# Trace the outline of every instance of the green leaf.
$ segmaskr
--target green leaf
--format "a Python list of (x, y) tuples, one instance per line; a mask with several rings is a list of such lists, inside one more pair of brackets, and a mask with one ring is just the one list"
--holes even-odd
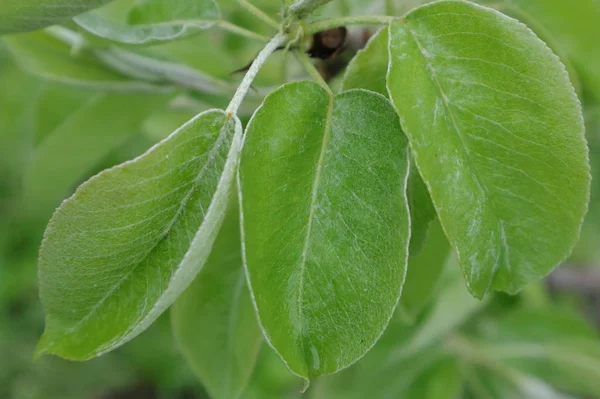
[(84, 360), (107, 352), (135, 337), (151, 324), (188, 286), (206, 261), (222, 221), (230, 193), (241, 141), (241, 125), (238, 119), (219, 110), (211, 110), (200, 114), (140, 157), (103, 172), (87, 181), (56, 211), (47, 228), (40, 252), (39, 267), (40, 296), (46, 312), (46, 329), (38, 348), (38, 353), (52, 353), (71, 359)]
[(546, 45), (522, 24), (493, 10), (462, 1), (441, 1), (415, 9), (402, 21), (394, 21), (390, 26), (390, 68), (388, 72), (388, 89), (400, 116), (403, 129), (408, 136), (419, 170), (428, 187), (440, 221), (452, 245), (456, 249), (469, 289), (474, 296), (481, 298), (490, 289), (514, 292), (545, 275), (567, 257), (577, 240), (589, 197), (590, 178), (581, 108), (564, 67)]
[[(406, 280), (399, 306), (398, 308), (413, 321), (418, 314), (431, 300), (440, 285), (446, 261), (450, 252), (450, 246), (438, 221), (434, 221), (432, 224), (423, 247), (418, 255), (409, 258)], [(411, 237), (411, 245), (413, 242)]]
[(147, 44), (171, 40), (191, 35), (214, 26), (220, 19), (219, 9), (213, 0), (141, 0), (135, 3), (126, 16), (119, 19), (119, 11), (124, 8), (122, 4), (127, 5), (130, 0), (121, 0), (95, 11), (78, 16), (73, 20), (82, 28), (96, 36), (115, 41), (130, 44)]
[(216, 399), (238, 398), (246, 386), (252, 372), (262, 341), (262, 334), (257, 323), (247, 287), (241, 252), (239, 214), (237, 206), (231, 206), (204, 268), (190, 286), (174, 305), (172, 312), (173, 329), (175, 338), (184, 355), (212, 397)]
[(248, 126), (239, 172), (245, 262), (256, 307), (267, 339), (294, 373), (306, 378), (332, 373), (353, 363), (367, 352), (384, 330), (398, 301), (406, 270), (409, 219), (405, 193), (409, 168), (408, 149), (393, 108), (383, 96), (363, 90), (352, 90), (333, 97), (316, 83), (298, 82), (285, 85), (269, 95)]
[(600, 35), (600, 26), (597, 22), (600, 18), (600, 3), (596, 0), (578, 0), (575, 7), (572, 3), (559, 0), (503, 0), (499, 2), (495, 0), (482, 0), (483, 5), (488, 3), (493, 6), (525, 23), (561, 54), (565, 54), (577, 69), (577, 74), (584, 84), (586, 91), (590, 92), (596, 100), (600, 100), (600, 44), (597, 39)]
[[(109, 94), (99, 94), (87, 101), (45, 137), (33, 151), (24, 172), (23, 183), (23, 206), (28, 218), (39, 216), (47, 219), (63, 198), (101, 161), (113, 150), (139, 131), (141, 124), (157, 107), (166, 103), (168, 96)], [(127, 110), (127, 117), (115, 117), (125, 109)]]
[(359, 51), (349, 64), (345, 73), (342, 84), (343, 90), (347, 90), (357, 88), (361, 88), (373, 91), (381, 94), (387, 97), (388, 93), (386, 85), (386, 76), (389, 64), (388, 45), (388, 27), (384, 27), (371, 37), (364, 48)]
[(66, 21), (76, 15), (101, 6), (108, 3), (113, 0), (6, 0), (2, 0), (2, 4), (0, 4), (0, 35), (34, 30)]
[(15, 35), (3, 39), (18, 65), (31, 74), (46, 80), (80, 87), (123, 92), (154, 91), (165, 91), (158, 85), (133, 79), (109, 69), (102, 65), (90, 51), (82, 49), (75, 53), (68, 45), (47, 31), (40, 31), (31, 33)]
[[(358, 52), (349, 64), (342, 83), (343, 90), (361, 88), (376, 92), (387, 97), (386, 78), (389, 63), (388, 46), (388, 28), (384, 27), (371, 38), (364, 49)], [(426, 187), (417, 169), (413, 163), (408, 185), (409, 206), (411, 213), (411, 238), (410, 255), (414, 256), (418, 254), (426, 238), (429, 224), (435, 217), (435, 210)]]

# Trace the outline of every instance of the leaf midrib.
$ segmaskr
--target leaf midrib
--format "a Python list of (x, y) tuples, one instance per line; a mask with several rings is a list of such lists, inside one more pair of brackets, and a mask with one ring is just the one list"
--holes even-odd
[[(504, 266), (508, 269), (509, 274), (511, 267), (509, 260), (509, 249), (506, 240), (506, 234), (504, 226), (505, 221), (499, 218), (495, 204), (491, 197), (487, 187), (483, 182), (476, 169), (472, 164), (469, 157), (470, 151), (459, 128), (455, 117), (450, 107), (449, 99), (446, 94), (438, 78), (434, 67), (428, 60), (427, 53), (417, 36), (415, 31), (409, 27), (407, 22), (407, 30), (418, 48), (430, 77), (431, 81), (439, 91), (444, 107), (452, 122), (453, 129), (456, 133), (463, 148), (465, 160), (471, 173), (490, 207), (498, 226), (497, 230), (505, 258)], [(482, 295), (489, 290), (493, 282), (494, 277), (501, 266), (500, 261), (501, 257), (498, 253), (496, 263), (493, 270), (492, 275), (485, 291)]]
[[(173, 227), (183, 213), (183, 210), (187, 204), (190, 198), (196, 190), (200, 179), (202, 178), (209, 164), (213, 162), (222, 142), (227, 135), (224, 131), (227, 127), (231, 117), (224, 113), (225, 119), (224, 123), (219, 132), (219, 136), (210, 150), (208, 158), (196, 177), (192, 181), (192, 185), (182, 200), (178, 209), (162, 235), (144, 257), (110, 289), (106, 295), (91, 309), (89, 313), (85, 316), (74, 326), (68, 329), (69, 334), (75, 331), (101, 308), (104, 303), (111, 297), (113, 293), (119, 290), (124, 282), (138, 269), (140, 265), (146, 261), (160, 244), (166, 238)], [(113, 341), (127, 335), (133, 328), (133, 326), (117, 337), (113, 338)], [(203, 115), (209, 115), (207, 113)]]
[(327, 93), (329, 98), (328, 103), (329, 107), (327, 112), (326, 121), (321, 147), (311, 191), (311, 199), (307, 224), (307, 228), (303, 247), (301, 255), (300, 270), (300, 278), (298, 286), (298, 292), (297, 301), (300, 336), (300, 342), (301, 350), (305, 364), (307, 368), (307, 374), (310, 368), (306, 358), (306, 349), (304, 339), (304, 324), (303, 305), (302, 307), (304, 288), (304, 279), (306, 272), (306, 263), (310, 244), (310, 240), (316, 205), (323, 166), (325, 162), (326, 151), (328, 146), (332, 128), (333, 106), (334, 94)]

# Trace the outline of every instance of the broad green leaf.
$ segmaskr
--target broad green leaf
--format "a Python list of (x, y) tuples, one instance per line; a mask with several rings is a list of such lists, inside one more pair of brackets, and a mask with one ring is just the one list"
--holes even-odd
[[(23, 182), (23, 205), (28, 218), (39, 216), (46, 219), (66, 195), (101, 161), (113, 150), (139, 131), (142, 122), (168, 100), (168, 96), (128, 95), (116, 94), (97, 94), (74, 112), (43, 139), (30, 155), (30, 159), (24, 171)], [(118, 116), (126, 109), (126, 115)]]
[(123, 7), (120, 3), (128, 4), (129, 0), (119, 0), (114, 3), (102, 8), (76, 17), (74, 21), (85, 30), (99, 37), (129, 44), (147, 44), (170, 40), (191, 35), (211, 27), (220, 20), (219, 10), (214, 0), (140, 0), (133, 5), (126, 16), (118, 14)]
[(237, 207), (232, 206), (228, 213), (205, 266), (190, 286), (174, 305), (172, 312), (174, 336), (182, 352), (213, 399), (238, 398), (246, 386), (253, 370), (262, 340), (262, 334), (257, 323), (246, 282), (241, 253), (239, 214)]
[(334, 372), (355, 362), (374, 344), (385, 328), (398, 301), (406, 270), (409, 221), (405, 192), (409, 168), (408, 149), (393, 108), (383, 96), (363, 90), (352, 90), (333, 97), (316, 83), (299, 82), (285, 85), (269, 95), (248, 125), (239, 173), (245, 262), (256, 307), (267, 339), (293, 372), (307, 379)]
[(441, 280), (444, 273), (444, 267), (450, 251), (449, 243), (444, 234), (438, 221), (437, 220), (432, 223), (422, 249), (418, 255), (409, 257), (407, 274), (402, 296), (400, 300), (399, 309), (413, 321), (418, 314), (432, 299), (436, 290), (440, 287)]
[(200, 114), (140, 157), (103, 172), (87, 181), (56, 211), (49, 224), (40, 250), (39, 269), (40, 296), (46, 313), (46, 329), (38, 347), (38, 354), (49, 353), (72, 359), (84, 360), (105, 353), (135, 337), (151, 324), (188, 286), (206, 261), (221, 224), (230, 193), (241, 141), (241, 125), (238, 119), (219, 110), (211, 110)]
[(559, 0), (480, 0), (484, 4), (488, 4), (520, 20), (526, 24), (551, 45), (562, 57), (563, 53), (573, 64), (585, 87), (585, 91), (590, 93), (596, 100), (600, 100), (600, 44), (597, 39), (600, 35), (600, 25), (598, 21), (600, 17), (600, 3), (596, 0), (578, 0), (574, 2), (567, 2)]
[(2, 0), (0, 7), (0, 35), (34, 30), (66, 21), (76, 15), (101, 6), (108, 3), (113, 0)]
[(442, 1), (415, 9), (402, 21), (394, 21), (390, 26), (390, 68), (388, 72), (388, 87), (421, 174), (430, 191), (439, 218), (453, 248), (457, 251), (470, 292), (479, 299), (490, 289), (516, 292), (528, 283), (544, 276), (568, 256), (577, 240), (589, 197), (590, 178), (581, 108), (564, 67), (553, 53), (524, 25), (493, 10), (462, 1)]
[[(358, 52), (349, 65), (342, 82), (343, 90), (358, 88), (374, 91), (387, 97), (386, 78), (389, 63), (388, 46), (388, 28), (386, 27), (379, 31), (370, 39), (365, 48)], [(430, 222), (435, 218), (435, 211), (426, 187), (416, 167), (412, 163), (407, 192), (411, 217), (411, 238), (410, 255), (414, 256), (418, 254), (426, 238)]]
[(68, 45), (47, 31), (41, 31), (11, 36), (3, 39), (17, 63), (29, 73), (43, 79), (59, 83), (88, 88), (125, 92), (138, 91), (165, 91), (158, 85), (133, 79), (108, 68), (101, 64), (91, 51), (82, 49), (74, 53)]

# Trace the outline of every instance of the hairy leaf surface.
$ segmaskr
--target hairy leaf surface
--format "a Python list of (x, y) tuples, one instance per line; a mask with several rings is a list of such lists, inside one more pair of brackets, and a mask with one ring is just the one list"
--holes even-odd
[(108, 3), (113, 0), (2, 0), (0, 7), (0, 35), (10, 33), (14, 33), (35, 30), (51, 25), (60, 23), (71, 18), (76, 15), (80, 14)]
[(545, 275), (567, 257), (577, 239), (588, 201), (590, 180), (581, 108), (564, 67), (547, 46), (522, 24), (496, 11), (462, 1), (442, 1), (415, 9), (402, 21), (394, 21), (390, 26), (390, 68), (388, 74), (388, 90), (399, 113), (404, 132), (408, 135), (417, 165), (429, 189), (441, 223), (458, 256), (470, 291), (480, 299), (490, 288), (512, 292)]
[(232, 206), (228, 213), (205, 266), (196, 279), (174, 305), (172, 312), (172, 319), (175, 338), (184, 355), (212, 397), (216, 399), (231, 399), (240, 397), (246, 386), (253, 370), (262, 340), (262, 334), (258, 325), (247, 286), (241, 254), (239, 214), (237, 206)]
[(46, 315), (46, 330), (39, 345), (38, 353), (52, 353), (71, 359), (87, 359), (109, 351), (131, 339), (148, 327), (188, 286), (206, 261), (223, 219), (230, 193), (241, 140), (241, 126), (239, 120), (219, 110), (210, 110), (199, 115), (140, 157), (103, 172), (87, 181), (56, 211), (47, 228), (40, 252), (39, 269), (40, 292)]
[(119, 42), (130, 44), (144, 44), (172, 40), (176, 38), (184, 37), (211, 27), (220, 19), (219, 9), (213, 0), (142, 0), (135, 3), (124, 18), (119, 18), (119, 11), (121, 11), (123, 0), (121, 0), (105, 7), (79, 16), (74, 19), (77, 24), (94, 35)]
[(385, 328), (397, 303), (405, 275), (410, 225), (405, 191), (409, 169), (408, 149), (393, 108), (383, 96), (363, 90), (350, 90), (334, 97), (314, 82), (300, 82), (286, 85), (269, 95), (248, 126), (239, 174), (245, 262), (251, 289), (260, 320), (268, 340), (294, 373), (307, 378), (332, 373), (353, 363), (373, 345)]

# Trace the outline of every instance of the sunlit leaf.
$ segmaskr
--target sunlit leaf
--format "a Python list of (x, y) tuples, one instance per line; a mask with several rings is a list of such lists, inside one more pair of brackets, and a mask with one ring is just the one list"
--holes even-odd
[(60, 23), (71, 18), (76, 15), (101, 6), (108, 3), (113, 0), (2, 0), (0, 7), (0, 35), (10, 33), (14, 33), (33, 30)]
[(129, 44), (145, 44), (170, 40), (191, 35), (211, 27), (220, 19), (219, 9), (213, 0), (143, 0), (136, 2), (128, 12), (126, 17), (118, 13), (122, 7), (119, 3), (127, 4), (127, 0), (121, 0), (100, 9), (79, 16), (73, 19), (77, 24), (89, 32), (99, 37)]
[(38, 348), (38, 353), (49, 353), (72, 359), (87, 359), (109, 351), (135, 337), (151, 324), (188, 286), (206, 261), (222, 221), (229, 196), (241, 141), (241, 125), (238, 119), (218, 110), (211, 110), (197, 116), (139, 158), (103, 172), (87, 181), (56, 211), (47, 228), (40, 252), (39, 269), (40, 295), (46, 314), (46, 329)]
[(406, 269), (409, 221), (405, 192), (408, 172), (408, 150), (394, 110), (383, 96), (363, 90), (352, 90), (333, 97), (316, 83), (300, 82), (286, 85), (269, 95), (248, 126), (239, 174), (245, 260), (254, 299), (267, 339), (294, 373), (307, 378), (332, 373), (353, 363), (373, 345), (386, 327), (398, 300)]
[(388, 89), (399, 114), (404, 132), (408, 135), (420, 172), (429, 189), (441, 223), (458, 255), (470, 291), (480, 299), (490, 288), (512, 292), (545, 275), (568, 256), (577, 239), (589, 197), (590, 178), (581, 108), (564, 67), (546, 45), (522, 24), (493, 10), (461, 1), (443, 1), (415, 9), (402, 21), (394, 21), (390, 27), (390, 53), (392, 57), (388, 77)]
[(174, 335), (184, 355), (213, 399), (227, 399), (238, 398), (245, 388), (254, 367), (262, 339), (262, 334), (259, 328), (246, 284), (246, 279), (241, 256), (239, 213), (237, 207), (232, 206), (228, 213), (205, 266), (196, 279), (174, 305), (172, 315)]

